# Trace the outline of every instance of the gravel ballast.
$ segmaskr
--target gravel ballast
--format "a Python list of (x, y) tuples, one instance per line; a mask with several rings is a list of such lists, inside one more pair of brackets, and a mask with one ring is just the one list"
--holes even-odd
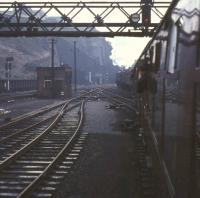
[(76, 162), (70, 173), (68, 175), (62, 182), (54, 196), (56, 198), (130, 198), (138, 198), (136, 187), (136, 170), (134, 166), (134, 144), (131, 132), (126, 132), (123, 126), (123, 120), (132, 119), (132, 113), (129, 111), (125, 112), (124, 110), (116, 109), (109, 109), (109, 103), (104, 101), (91, 101), (86, 104), (85, 109), (86, 110), (84, 124), (81, 131), (89, 133), (89, 134), (79, 158)]

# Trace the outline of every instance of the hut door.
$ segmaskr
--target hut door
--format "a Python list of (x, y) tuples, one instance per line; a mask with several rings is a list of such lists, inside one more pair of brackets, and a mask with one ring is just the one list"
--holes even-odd
[(55, 95), (61, 95), (59, 94), (63, 91), (62, 84), (62, 80), (55, 80), (55, 88), (54, 92), (55, 90)]

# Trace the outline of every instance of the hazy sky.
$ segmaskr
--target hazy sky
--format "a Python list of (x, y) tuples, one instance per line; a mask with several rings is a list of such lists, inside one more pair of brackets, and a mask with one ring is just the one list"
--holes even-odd
[(113, 61), (113, 63), (118, 65), (127, 67), (131, 66), (134, 62), (140, 55), (147, 43), (150, 39), (148, 38), (141, 38), (123, 37), (116, 37), (114, 38), (109, 38), (105, 39), (110, 41), (113, 48), (111, 57)]
[[(112, 54), (111, 57), (114, 63), (118, 65), (127, 67), (131, 66), (134, 62), (139, 56), (149, 40), (151, 40), (149, 38), (121, 37), (115, 37), (113, 38), (106, 38), (106, 40), (110, 41), (113, 48)], [(121, 19), (126, 16), (117, 13), (113, 16), (114, 17), (109, 19), (113, 22), (115, 22), (121, 20)], [(61, 0), (28, 0), (18, 0), (18, 2), (23, 1), (32, 2), (30, 1), (41, 2), (45, 2), (45, 1), (49, 2), (53, 1), (54, 2), (59, 1), (63, 1)], [(84, 13), (82, 16), (83, 19), (89, 19), (89, 17), (88, 13)], [(82, 2), (87, 1), (97, 1), (95, 2), (102, 1), (102, 0), (87, 0), (82, 0)], [(104, 1), (110, 1), (114, 2), (115, 1), (119, 1), (123, 2), (123, 0), (103, 0)], [(132, 2), (132, 1), (136, 1), (138, 2), (140, 0), (125, 0)], [(54, 15), (56, 13), (50, 13), (50, 15)], [(15, 1), (9, 0), (6, 1), (13, 2)], [(64, 1), (62, 2), (67, 2), (67, 0), (63, 0)], [(171, 1), (169, 0), (161, 0), (164, 1)], [(68, 0), (72, 2), (74, 0)], [(156, 1), (159, 2), (159, 0)], [(152, 18), (154, 17), (153, 15)]]

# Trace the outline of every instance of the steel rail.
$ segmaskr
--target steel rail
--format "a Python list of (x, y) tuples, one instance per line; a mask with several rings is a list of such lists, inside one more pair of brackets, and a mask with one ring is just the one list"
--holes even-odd
[(83, 94), (83, 95), (75, 97), (71, 99), (65, 103), (60, 111), (54, 120), (49, 126), (49, 127), (44, 130), (40, 135), (36, 137), (30, 142), (23, 147), (15, 153), (9, 157), (4, 160), (5, 161), (0, 162), (0, 171), (1, 173), (1, 169), (5, 168), (8, 165), (14, 160), (18, 157), (26, 152), (32, 145), (36, 143), (50, 131), (57, 123), (61, 118), (65, 110), (68, 106), (71, 103), (79, 99), (84, 95), (92, 93), (94, 91), (90, 91), (88, 92)]
[(42, 107), (42, 110), (40, 110), (41, 108), (35, 111), (33, 111), (24, 115), (18, 117), (10, 122), (6, 123), (2, 125), (0, 125), (0, 130), (4, 129), (4, 128), (12, 126), (17, 123), (19, 123), (35, 116), (37, 116), (52, 110), (65, 104), (66, 102), (77, 99), (80, 97), (84, 97), (83, 96), (88, 94), (92, 91), (87, 91), (89, 92), (84, 93), (73, 98), (59, 103), (60, 104), (53, 105), (49, 105)]
[[(20, 149), (19, 148), (17, 152), (15, 148), (17, 147), (16, 145), (12, 145), (12, 148), (9, 147), (7, 151), (9, 150), (9, 153), (13, 152), (10, 150), (14, 150), (14, 151), (10, 157), (12, 158), (12, 156), (13, 156), (20, 150), (24, 148), (26, 149), (26, 147), (27, 143), (25, 146), (21, 147), (21, 149)], [(80, 102), (67, 109), (67, 111), (69, 111), (74, 108), (78, 105), (80, 104)], [(58, 116), (58, 112), (57, 114), (51, 117), (52, 118), (46, 118), (48, 119), (44, 121), (47, 121), (57, 116)], [(30, 133), (30, 136), (28, 136), (23, 140), (21, 141), (25, 141), (29, 138), (30, 138), (31, 135)], [(35, 139), (39, 137), (38, 134), (35, 134), (37, 136), (33, 139)], [(6, 159), (1, 163), (5, 163), (4, 162), (6, 163)], [(18, 145), (23, 143), (20, 143), (22, 142), (18, 143)], [(3, 156), (0, 156), (0, 158), (3, 158)], [(41, 134), (42, 132), (43, 131), (39, 132)], [(5, 157), (7, 154), (6, 152)], [(27, 129), (26, 131), (28, 131)], [(19, 135), (18, 133), (17, 135)], [(13, 138), (12, 136), (11, 138)], [(9, 145), (9, 142), (8, 143)]]
[(138, 114), (138, 111), (135, 109), (137, 108), (135, 108), (129, 104), (126, 103), (128, 102), (123, 102), (118, 99), (114, 98), (108, 94), (108, 92), (104, 90), (101, 91), (103, 92), (99, 94), (101, 94), (108, 98), (110, 98), (111, 101), (115, 101), (116, 103), (121, 104), (127, 108), (128, 110), (133, 111), (137, 114)]
[(18, 157), (26, 152), (33, 144), (37, 143), (40, 139), (41, 138), (47, 134), (56, 123), (61, 116), (62, 116), (63, 112), (63, 107), (61, 111), (56, 117), (55, 120), (51, 123), (49, 127), (43, 131), (40, 135), (35, 138), (30, 142), (23, 147), (15, 153), (0, 163), (0, 171), (1, 173), (1, 169), (5, 168), (7, 166), (14, 160)]
[(109, 93), (110, 94), (119, 98), (128, 102), (133, 103), (133, 100), (130, 99), (119, 95), (120, 94), (113, 93), (112, 91), (104, 89), (104, 91)]
[(10, 122), (6, 123), (2, 125), (0, 125), (0, 130), (4, 129), (4, 128), (12, 126), (17, 123), (19, 123), (33, 117), (38, 116), (42, 114), (52, 110), (65, 104), (66, 101), (62, 102), (60, 104), (52, 105), (49, 108), (49, 105), (48, 105), (44, 107), (42, 107), (42, 110), (37, 110), (26, 114), (18, 117)]
[(6, 137), (0, 140), (0, 144), (5, 142), (9, 140), (10, 138), (14, 138), (16, 136), (20, 135), (22, 133), (27, 132), (27, 131), (32, 129), (40, 125), (41, 124), (46, 122), (52, 119), (56, 116), (57, 116), (57, 112), (56, 114), (51, 116), (36, 123), (28, 127), (14, 133), (9, 135), (9, 136)]
[(28, 194), (29, 196), (32, 191), (33, 193), (33, 191), (41, 181), (49, 172), (51, 170), (52, 170), (55, 165), (60, 159), (64, 153), (71, 145), (74, 141), (78, 133), (83, 122), (84, 112), (84, 108), (85, 100), (83, 100), (81, 104), (80, 110), (80, 114), (79, 121), (78, 125), (74, 133), (66, 144), (63, 148), (58, 154), (55, 158), (45, 169), (36, 179), (25, 188), (23, 192), (21, 192), (17, 198), (24, 198), (28, 197)]
[[(60, 152), (56, 155), (52, 162), (46, 166), (45, 166), (43, 171), (45, 171), (44, 174), (39, 173), (39, 175), (32, 179), (34, 180), (29, 182), (28, 186), (24, 186), (24, 188), (22, 192), (19, 192), (19, 196), (18, 194), (17, 197), (27, 197), (26, 195), (32, 187), (36, 185), (36, 184), (40, 179), (46, 175), (47, 171), (51, 169), (52, 168), (54, 163), (51, 163), (57, 161), (65, 150), (68, 148), (73, 141), (79, 130), (83, 121), (83, 113), (84, 102), (87, 98), (86, 96), (84, 100), (82, 100), (80, 111), (79, 109), (80, 115), (78, 112), (79, 118), (78, 125), (72, 135), (70, 134), (71, 137), (70, 138), (67, 143), (67, 144), (62, 145), (60, 149), (62, 150), (57, 152)], [(2, 164), (0, 164), (0, 172), (4, 173), (4, 172), (8, 167), (7, 165), (11, 164), (11, 161), (13, 165), (13, 163), (16, 158), (22, 156), (23, 158), (23, 153), (25, 157), (26, 153), (24, 153), (28, 150), (31, 150), (31, 146), (33, 146), (32, 148), (34, 149), (34, 145), (40, 141), (41, 139), (42, 141), (42, 135), (39, 135), (40, 138), (35, 139), (32, 141), (22, 149), (18, 152), (12, 157), (7, 160)], [(77, 97), (72, 100), (68, 101), (62, 108), (59, 114), (55, 119), (53, 123), (44, 131), (46, 131), (45, 135), (52, 131), (55, 125), (57, 125), (62, 118), (65, 112), (67, 112), (75, 107), (81, 103), (79, 102), (72, 106), (70, 106), (68, 105), (76, 101), (77, 99), (81, 99), (81, 97)], [(94, 91), (91, 91), (86, 94), (90, 94)], [(23, 176), (23, 172), (25, 173), (27, 172), (23, 170), (22, 174)], [(15, 170), (16, 169), (11, 170), (11, 174), (13, 170), (14, 172)], [(50, 135), (49, 138), (51, 137), (51, 134), (48, 135)], [(26, 189), (29, 189), (27, 192)], [(43, 135), (45, 138), (46, 136)], [(23, 186), (22, 184), (21, 188)], [(25, 195), (22, 194), (26, 193), (25, 194)]]

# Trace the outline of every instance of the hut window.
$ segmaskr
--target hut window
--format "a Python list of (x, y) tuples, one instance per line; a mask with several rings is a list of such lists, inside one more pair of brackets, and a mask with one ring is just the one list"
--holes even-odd
[(52, 87), (52, 81), (50, 80), (44, 80), (44, 88), (48, 88), (47, 89)]

